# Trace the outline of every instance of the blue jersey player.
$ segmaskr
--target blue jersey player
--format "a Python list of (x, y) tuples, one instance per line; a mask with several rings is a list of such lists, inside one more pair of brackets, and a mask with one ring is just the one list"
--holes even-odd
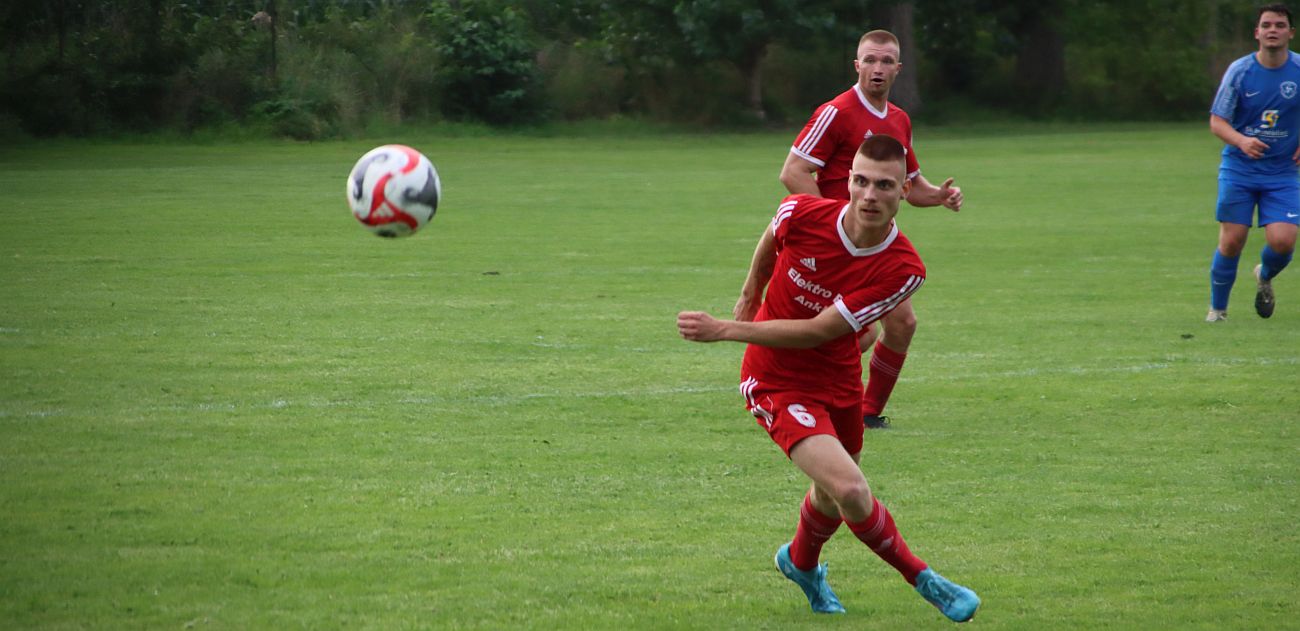
[(1273, 278), (1291, 261), (1300, 222), (1300, 181), (1297, 166), (1300, 162), (1300, 56), (1288, 49), (1295, 32), (1290, 10), (1280, 3), (1260, 7), (1254, 34), (1259, 44), (1258, 51), (1234, 61), (1225, 73), (1211, 110), (1210, 130), (1227, 145), (1222, 151), (1216, 219), (1220, 222), (1219, 240), (1211, 268), (1211, 305), (1206, 321), (1225, 321), (1229, 295), (1237, 273), (1238, 260), (1246, 242), (1249, 229), (1258, 207), (1258, 226), (1264, 228), (1267, 242), (1262, 251), (1260, 264), (1253, 269), (1258, 284), (1255, 305), (1259, 317), (1269, 318), (1274, 310)]

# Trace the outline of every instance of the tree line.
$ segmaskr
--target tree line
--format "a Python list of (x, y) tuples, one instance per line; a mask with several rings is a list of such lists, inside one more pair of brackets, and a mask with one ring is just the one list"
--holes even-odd
[(623, 116), (708, 126), (800, 122), (814, 106), (848, 87), (854, 79), (851, 63), (859, 35), (872, 28), (890, 28), (901, 39), (904, 68), (894, 98), (920, 120), (940, 121), (980, 112), (1047, 118), (1168, 120), (1204, 116), (1223, 67), (1253, 49), (1254, 8), (1237, 0), (183, 0), (11, 0), (0, 7), (4, 62), (0, 71), (0, 130), (36, 135), (87, 135), (120, 130), (191, 130), (237, 124), (304, 139), (354, 134), (373, 124), (462, 119), (502, 125)]

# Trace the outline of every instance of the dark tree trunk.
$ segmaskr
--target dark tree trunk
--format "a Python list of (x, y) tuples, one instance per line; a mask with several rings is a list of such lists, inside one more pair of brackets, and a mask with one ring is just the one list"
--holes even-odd
[(57, 44), (58, 48), (57, 61), (58, 67), (61, 69), (65, 67), (65, 59), (67, 32), (67, 9), (66, 4), (67, 0), (58, 0), (54, 3), (55, 19), (57, 30)]
[(914, 2), (906, 1), (875, 6), (871, 13), (872, 23), (869, 28), (873, 30), (879, 28), (889, 30), (899, 39), (902, 68), (891, 90), (890, 100), (911, 114), (915, 114), (922, 106), (918, 83), (920, 61), (915, 40), (914, 27)]
[(146, 17), (145, 51), (146, 55), (146, 67), (155, 70), (164, 65), (164, 54), (162, 50), (163, 4), (162, 0), (149, 0), (149, 11)]
[(762, 64), (767, 52), (768, 44), (763, 44), (751, 53), (740, 63), (739, 68), (746, 80), (748, 106), (755, 117), (761, 121), (766, 121), (767, 117), (763, 101), (763, 89)]
[(273, 88), (278, 88), (277, 36), (278, 24), (278, 12), (275, 0), (268, 0), (267, 5), (267, 12), (270, 18), (269, 28), (270, 36), (270, 77)]
[(1032, 113), (1039, 114), (1050, 113), (1051, 109), (1062, 101), (1066, 84), (1065, 57), (1065, 41), (1060, 22), (1062, 13), (1059, 7), (1050, 3), (1035, 5), (1020, 21), (1017, 31), (1022, 36), (1016, 62), (1016, 83), (1018, 97)]

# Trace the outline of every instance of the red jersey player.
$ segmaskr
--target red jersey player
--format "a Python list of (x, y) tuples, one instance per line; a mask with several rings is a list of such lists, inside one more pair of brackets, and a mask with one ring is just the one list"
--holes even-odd
[(794, 540), (777, 549), (777, 569), (802, 588), (814, 612), (841, 614), (844, 610), (826, 580), (826, 565), (817, 563), (821, 548), (844, 521), (857, 538), (902, 574), (922, 596), (955, 622), (971, 620), (980, 602), (975, 593), (940, 576), (909, 550), (886, 507), (874, 497), (858, 464), (864, 435), (861, 413), (861, 365), (855, 334), (895, 308), (923, 285), (925, 270), (922, 261), (892, 220), (912, 184), (906, 178), (904, 146), (892, 137), (877, 134), (862, 142), (849, 170), (849, 202), (799, 195), (787, 196), (756, 247), (745, 290), (767, 286), (767, 294), (752, 321), (718, 320), (703, 312), (680, 312), (676, 323), (684, 339), (701, 342), (728, 340), (748, 343), (743, 364), (741, 390), (750, 413), (813, 483), (803, 501)]
[[(854, 65), (858, 73), (858, 82), (848, 90), (818, 108), (796, 139), (781, 172), (781, 181), (791, 193), (802, 193), (843, 200), (848, 200), (847, 175), (857, 148), (864, 138), (876, 134), (891, 135), (903, 143), (907, 151), (907, 176), (912, 185), (905, 199), (913, 206), (944, 206), (954, 211), (959, 210), (963, 200), (961, 189), (952, 186), (951, 177), (937, 188), (922, 176), (912, 144), (911, 120), (905, 111), (888, 101), (890, 91), (900, 69), (898, 39), (888, 31), (877, 30), (866, 33), (860, 40)], [(884, 334), (874, 348), (863, 403), (863, 422), (867, 427), (878, 428), (887, 426), (883, 411), (896, 382), (916, 327), (916, 318), (910, 302), (905, 302), (883, 319)], [(734, 313), (739, 320), (752, 317), (753, 303), (743, 296)], [(876, 330), (869, 330), (860, 335), (860, 347), (865, 354), (876, 340)]]

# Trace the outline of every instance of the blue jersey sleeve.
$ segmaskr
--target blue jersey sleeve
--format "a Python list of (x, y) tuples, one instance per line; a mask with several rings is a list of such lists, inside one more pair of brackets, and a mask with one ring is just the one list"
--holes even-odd
[(1237, 60), (1230, 65), (1224, 75), (1209, 112), (1232, 123), (1238, 105), (1242, 81), (1246, 70), (1249, 66), (1250, 55)]

